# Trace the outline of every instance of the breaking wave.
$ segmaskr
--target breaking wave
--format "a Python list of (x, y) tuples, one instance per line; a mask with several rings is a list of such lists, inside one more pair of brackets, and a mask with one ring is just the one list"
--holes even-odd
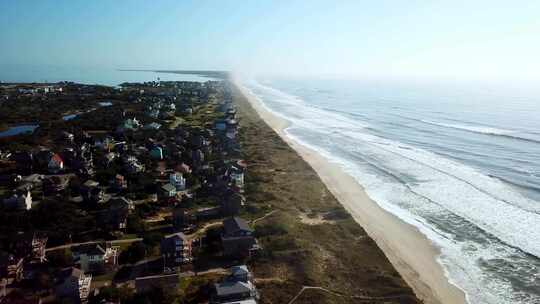
[(451, 124), (438, 122), (427, 120), (419, 120), (422, 122), (428, 124), (433, 125), (465, 131), (475, 133), (487, 135), (497, 136), (506, 138), (511, 139), (523, 141), (535, 143), (539, 143), (540, 145), (540, 140), (518, 136), (516, 135), (517, 131), (496, 128), (484, 126), (476, 126), (455, 124)]
[[(517, 181), (485, 172), (466, 163), (473, 160), (476, 165), (489, 166), (490, 162), (497, 162), (489, 169), (503, 171), (506, 166), (509, 175), (533, 177), (540, 172), (533, 171), (540, 165), (531, 161), (537, 159), (535, 151), (518, 151), (519, 155), (504, 151), (495, 156), (502, 143), (492, 149), (485, 147), (479, 150), (472, 149), (473, 139), (484, 135), (505, 137), (530, 142), (539, 142), (518, 136), (516, 131), (505, 128), (443, 123), (433, 119), (413, 119), (404, 115), (394, 106), (372, 110), (369, 103), (360, 105), (345, 101), (336, 105), (318, 104), (315, 99), (287, 94), (285, 90), (250, 82), (246, 85), (265, 107), (292, 123), (286, 132), (289, 137), (313, 149), (341, 166), (363, 185), (369, 195), (382, 207), (417, 227), (442, 249), (440, 260), (449, 275), (449, 279), (465, 291), (471, 303), (501, 304), (506, 303), (540, 303), (540, 241), (537, 230), (540, 225), (540, 203), (516, 190), (517, 184), (526, 184), (531, 181)], [(415, 123), (411, 124), (410, 119), (438, 128), (424, 128)], [(463, 136), (449, 129), (464, 130), (472, 135)], [(397, 112), (389, 118), (388, 112)], [(402, 111), (411, 111), (406, 106)], [(538, 191), (533, 186), (529, 191)], [(416, 132), (420, 137), (412, 136)], [(529, 171), (523, 171), (524, 165)], [(446, 156), (444, 152), (453, 153)]]

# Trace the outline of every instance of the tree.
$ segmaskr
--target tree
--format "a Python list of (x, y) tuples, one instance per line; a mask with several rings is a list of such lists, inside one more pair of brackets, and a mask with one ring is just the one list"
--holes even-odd
[(174, 299), (178, 296), (171, 292), (171, 288), (161, 287), (157, 287), (143, 293), (139, 293), (135, 294), (131, 300), (126, 303), (131, 304), (165, 304), (176, 303)]
[(57, 267), (65, 267), (69, 266), (73, 264), (73, 260), (72, 253), (70, 249), (66, 249), (64, 250), (58, 250), (50, 252), (47, 256), (47, 258), (52, 266)]
[(136, 214), (132, 214), (128, 216), (127, 223), (127, 231), (130, 233), (143, 233), (146, 229), (144, 221)]
[(141, 260), (145, 257), (147, 249), (143, 242), (134, 242), (126, 250), (121, 253), (119, 257), (119, 261), (121, 264), (130, 263), (135, 263)]
[(143, 243), (149, 247), (153, 247), (159, 245), (162, 238), (162, 237), (159, 233), (155, 233), (155, 232), (153, 233), (148, 233), (143, 236)]
[(98, 295), (92, 296), (89, 300), (89, 304), (93, 304), (104, 303), (104, 301), (119, 301), (120, 303), (124, 303), (128, 302), (132, 299), (134, 295), (132, 290), (126, 287), (118, 288), (111, 286), (105, 286), (100, 289)]

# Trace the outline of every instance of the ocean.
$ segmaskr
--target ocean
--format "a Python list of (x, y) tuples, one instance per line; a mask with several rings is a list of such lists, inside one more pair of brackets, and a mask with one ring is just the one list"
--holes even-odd
[(112, 68), (90, 67), (57, 66), (43, 65), (38, 66), (28, 65), (10, 65), (4, 64), (0, 66), (0, 82), (34, 82), (53, 83), (63, 81), (71, 81), (84, 84), (98, 84), (103, 85), (116, 86), (124, 82), (138, 82), (157, 81), (159, 77), (163, 81), (192, 81), (203, 82), (214, 79), (208, 77), (192, 74), (158, 73), (151, 71), (122, 71)]
[(374, 81), (360, 80), (258, 78), (241, 82), (246, 89), (259, 98), (266, 108), (291, 122), (285, 133), (294, 140), (316, 151), (339, 165), (363, 186), (370, 197), (385, 209), (418, 228), (442, 251), (439, 259), (450, 281), (466, 292), (468, 303), (540, 303), (540, 90), (508, 88), (498, 85), (433, 82)]

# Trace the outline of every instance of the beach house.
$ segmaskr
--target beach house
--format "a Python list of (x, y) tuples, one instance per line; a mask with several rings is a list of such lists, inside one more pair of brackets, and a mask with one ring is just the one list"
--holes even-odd
[(232, 181), (235, 185), (239, 187), (243, 187), (244, 185), (244, 168), (243, 168), (239, 166), (231, 166), (229, 170), (229, 175)]
[(252, 280), (252, 276), (246, 265), (242, 265), (238, 266), (233, 266), (230, 270), (230, 275), (219, 283), (214, 284), (214, 291), (211, 297), (210, 303), (230, 303), (228, 304), (237, 303), (256, 303), (259, 298), (259, 294)]
[(25, 233), (20, 231), (15, 237), (13, 252), (17, 255), (23, 257), (27, 260), (35, 262), (43, 263), (46, 259), (45, 250), (48, 239), (45, 233), (35, 232), (34, 233), (30, 232)]
[(98, 244), (85, 244), (72, 248), (73, 259), (76, 264), (80, 265), (80, 269), (85, 272), (101, 273), (113, 270), (118, 264), (118, 257), (119, 247), (114, 247), (107, 243), (104, 248)]
[(64, 162), (62, 158), (61, 158), (59, 154), (55, 153), (56, 154), (53, 154), (48, 163), (48, 169), (50, 173), (55, 174), (59, 173), (60, 171), (64, 169)]
[(229, 189), (229, 191), (225, 196), (221, 203), (221, 211), (224, 216), (234, 216), (239, 214), (241, 206), (243, 206), (245, 202), (244, 197), (240, 194), (235, 192), (231, 192)]
[(55, 194), (61, 192), (66, 189), (69, 183), (70, 177), (66, 176), (55, 175), (55, 176), (48, 177), (43, 180), (43, 189), (46, 195), (47, 194)]
[(99, 187), (99, 183), (93, 180), (88, 180), (82, 185), (81, 190), (81, 194), (85, 202), (90, 203), (101, 203), (105, 201), (105, 193), (103, 189)]
[(181, 232), (165, 236), (161, 241), (160, 248), (162, 256), (165, 260), (164, 264), (171, 266), (178, 266), (182, 264), (190, 262), (192, 259), (192, 243), (190, 239), (185, 235)]
[(62, 298), (66, 298), (70, 300), (75, 303), (84, 303), (88, 298), (90, 291), (90, 287), (92, 280), (92, 275), (86, 275), (83, 271), (79, 269), (74, 267), (63, 269), (58, 278), (58, 283), (55, 288), (57, 297)]
[(223, 220), (223, 232), (221, 238), (223, 248), (225, 256), (239, 257), (242, 258), (251, 256), (259, 247), (257, 241), (253, 235), (253, 232), (245, 220), (238, 217), (231, 217)]
[(186, 181), (182, 173), (176, 172), (169, 176), (169, 183), (175, 186), (177, 191), (182, 191), (186, 189)]
[(8, 198), (3, 200), (3, 203), (5, 207), (9, 209), (28, 210), (32, 209), (33, 203), (33, 202), (30, 190), (25, 190), (27, 191), (22, 191), (22, 193), (17, 193), (12, 196)]
[(161, 188), (162, 193), (165, 198), (173, 198), (175, 197), (177, 193), (176, 186), (170, 183), (164, 184)]
[(196, 222), (196, 218), (195, 215), (186, 208), (183, 207), (179, 206), (175, 207), (173, 211), (173, 227), (178, 230), (182, 230), (191, 228), (194, 224)]
[(163, 148), (159, 146), (155, 146), (149, 152), (151, 157), (158, 160), (162, 160), (163, 158)]
[(143, 129), (148, 130), (157, 130), (161, 128), (161, 124), (154, 122), (152, 122), (152, 123), (144, 125)]
[(9, 253), (5, 251), (0, 251), (0, 281), (2, 281), (9, 285), (10, 284), (21, 281), (23, 277), (23, 265), (24, 259), (13, 254)]

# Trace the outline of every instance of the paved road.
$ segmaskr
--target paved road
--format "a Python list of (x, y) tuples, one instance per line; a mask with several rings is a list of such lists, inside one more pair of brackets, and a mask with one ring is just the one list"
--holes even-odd
[(139, 241), (143, 241), (143, 238), (133, 238), (131, 239), (122, 239), (118, 240), (106, 241), (101, 240), (99, 241), (93, 241), (76, 243), (72, 243), (54, 247), (46, 248), (45, 250), (46, 252), (58, 250), (65, 249), (82, 245), (93, 244), (97, 244), (102, 243), (109, 242), (112, 244), (131, 243)]

